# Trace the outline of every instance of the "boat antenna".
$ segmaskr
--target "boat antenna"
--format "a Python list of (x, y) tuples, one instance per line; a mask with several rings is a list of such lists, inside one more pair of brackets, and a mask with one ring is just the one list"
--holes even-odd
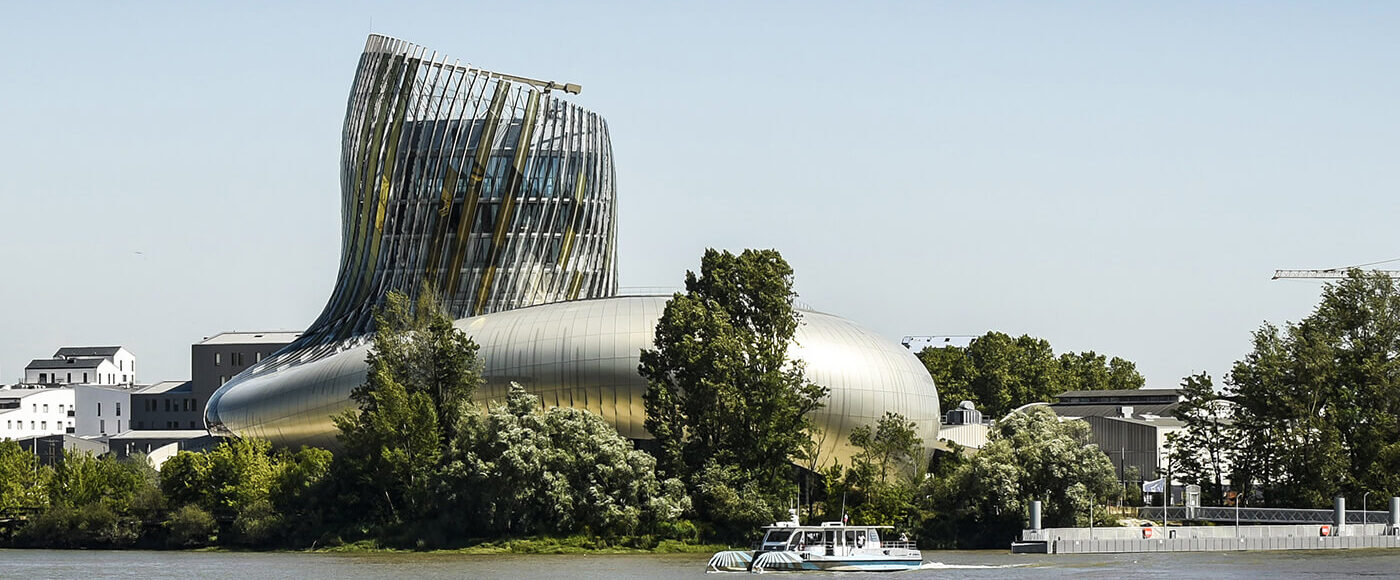
[(843, 525), (847, 523), (846, 516), (846, 493), (847, 492), (843, 491), (842, 498), (841, 517), (841, 521)]

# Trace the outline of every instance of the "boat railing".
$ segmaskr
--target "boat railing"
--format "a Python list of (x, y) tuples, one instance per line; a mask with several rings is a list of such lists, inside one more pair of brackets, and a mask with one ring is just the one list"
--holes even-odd
[(881, 547), (884, 549), (903, 549), (914, 550), (918, 548), (916, 542), (910, 541), (890, 541), (886, 540), (881, 542)]

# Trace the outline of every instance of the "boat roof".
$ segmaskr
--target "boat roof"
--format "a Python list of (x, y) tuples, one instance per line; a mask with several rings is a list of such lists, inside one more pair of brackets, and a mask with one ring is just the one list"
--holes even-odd
[(763, 530), (779, 529), (809, 531), (816, 531), (832, 529), (852, 528), (871, 529), (893, 529), (893, 526), (881, 525), (845, 524), (841, 522), (824, 522), (819, 525), (799, 525), (788, 522), (780, 522), (773, 525), (763, 526)]

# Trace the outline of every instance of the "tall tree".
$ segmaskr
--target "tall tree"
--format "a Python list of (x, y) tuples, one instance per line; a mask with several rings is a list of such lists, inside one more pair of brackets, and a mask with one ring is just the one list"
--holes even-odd
[[(695, 491), (703, 514), (716, 521), (729, 521), (740, 511), (756, 522), (735, 523), (736, 529), (778, 516), (797, 491), (790, 477), (792, 461), (804, 458), (813, 425), (808, 414), (821, 407), (828, 389), (805, 381), (802, 362), (788, 358), (787, 352), (801, 318), (793, 305), (792, 269), (776, 250), (746, 250), (738, 255), (709, 248), (702, 257), (700, 273), (686, 272), (686, 292), (673, 295), (656, 326), (654, 348), (642, 351), (639, 372), (647, 381), (645, 426), (657, 441), (659, 466), (667, 476), (682, 477)], [(718, 508), (728, 503), (730, 497), (755, 502), (750, 509)], [(749, 493), (730, 493), (741, 488)]]
[(1254, 334), (1253, 351), (1235, 364), (1227, 378), (1227, 393), (1237, 404), (1234, 418), (1242, 438), (1232, 454), (1235, 471), (1233, 480), (1260, 493), (1266, 503), (1296, 506), (1325, 506), (1337, 492), (1356, 496), (1368, 491), (1385, 495), (1400, 494), (1400, 481), (1390, 475), (1400, 470), (1400, 421), (1400, 293), (1389, 275), (1352, 270), (1339, 282), (1324, 287), (1320, 303), (1307, 318), (1281, 329), (1267, 324)]
[(834, 463), (826, 472), (828, 518), (841, 518), (838, 507), (842, 506), (857, 523), (878, 525), (910, 525), (917, 519), (919, 511), (915, 498), (926, 457), (922, 452), (922, 440), (917, 435), (914, 423), (897, 413), (887, 412), (874, 427), (862, 426), (855, 428), (849, 438), (850, 444), (860, 450), (853, 458), (849, 469)]
[(475, 343), (454, 327), (432, 287), (424, 287), (415, 302), (400, 292), (391, 292), (375, 316), (376, 330), (369, 356), (366, 383), (351, 393), (359, 409), (334, 417), (345, 451), (343, 460), (332, 463), (344, 498), (358, 516), (388, 527), (417, 526), (442, 514), (440, 501), (445, 497), (436, 486), (451, 454), (452, 441), (460, 425), (476, 412), (467, 409), (480, 380)]
[(51, 471), (38, 465), (38, 461), (34, 454), (26, 451), (15, 440), (0, 440), (0, 515), (18, 508), (33, 508), (40, 507), (48, 503), (46, 491)]
[(1061, 388), (1068, 390), (1122, 390), (1139, 389), (1145, 384), (1145, 380), (1137, 371), (1134, 363), (1115, 356), (1109, 359), (1104, 355), (1089, 351), (1078, 353), (1065, 353), (1059, 356), (1061, 367), (1065, 372)]
[(1133, 363), (1117, 357), (1110, 358), (1093, 352), (1055, 354), (1048, 341), (1024, 335), (1014, 338), (1004, 333), (990, 331), (976, 338), (965, 348), (956, 347), (926, 348), (917, 354), (938, 386), (941, 408), (953, 409), (963, 400), (971, 401), (988, 416), (996, 418), (1028, 403), (1053, 401), (1058, 393), (1075, 390), (1140, 389), (1145, 382)]
[(1167, 439), (1175, 478), (1200, 486), (1207, 505), (1219, 504), (1224, 496), (1224, 481), (1229, 469), (1227, 453), (1234, 448), (1237, 432), (1226, 414), (1230, 404), (1216, 393), (1211, 377), (1205, 372), (1183, 378), (1181, 385), (1184, 400), (1172, 413), (1185, 424), (1181, 431), (1168, 434)]

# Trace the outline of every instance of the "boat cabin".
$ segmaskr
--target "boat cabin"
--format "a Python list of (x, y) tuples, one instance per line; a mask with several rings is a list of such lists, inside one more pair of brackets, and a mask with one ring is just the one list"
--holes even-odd
[(892, 547), (887, 539), (882, 545), (881, 530), (893, 530), (888, 526), (873, 526), (847, 525), (840, 522), (826, 522), (819, 526), (799, 526), (784, 522), (778, 525), (765, 527), (765, 534), (759, 547), (759, 552), (788, 551), (823, 556), (840, 556), (877, 551), (884, 547)]

